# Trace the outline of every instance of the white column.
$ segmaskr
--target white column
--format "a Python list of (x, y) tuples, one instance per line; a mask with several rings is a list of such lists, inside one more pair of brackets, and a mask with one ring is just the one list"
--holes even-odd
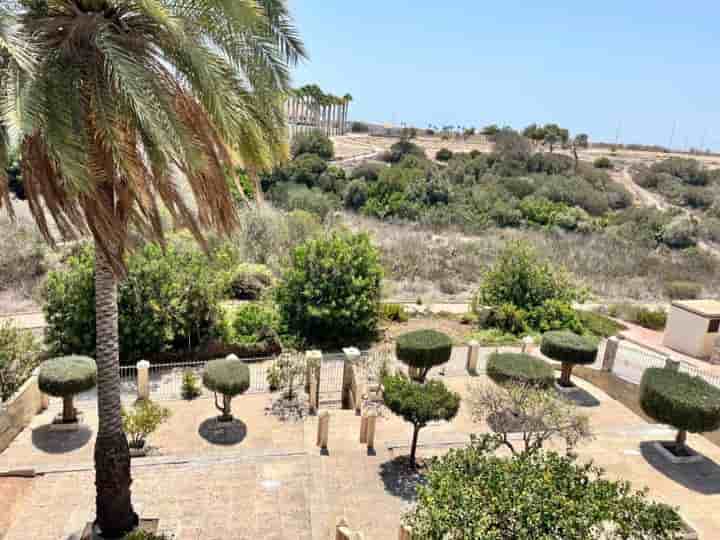
[(478, 367), (479, 355), (479, 342), (473, 340), (468, 343), (468, 355), (466, 368), (468, 372), (472, 374), (477, 372)]
[(145, 360), (141, 360), (136, 364), (137, 376), (137, 384), (138, 400), (149, 400), (150, 396), (149, 377), (149, 371), (150, 363)]
[(318, 394), (319, 390), (318, 386), (319, 371), (321, 370), (322, 358), (322, 351), (318, 350), (311, 350), (306, 352), (306, 361), (307, 365), (306, 372), (308, 380), (308, 389), (310, 404), (310, 413), (315, 414), (318, 409)]
[(377, 414), (374, 410), (370, 411), (367, 417), (367, 425), (366, 434), (367, 446), (368, 450), (374, 450), (374, 442), (375, 438)]
[(317, 445), (319, 447), (323, 450), (327, 450), (328, 446), (329, 432), (329, 427), (330, 413), (326, 411), (320, 415), (318, 422)]
[(614, 367), (615, 362), (620, 343), (620, 339), (617, 337), (610, 337), (606, 343), (602, 366), (602, 370), (608, 372), (612, 372)]

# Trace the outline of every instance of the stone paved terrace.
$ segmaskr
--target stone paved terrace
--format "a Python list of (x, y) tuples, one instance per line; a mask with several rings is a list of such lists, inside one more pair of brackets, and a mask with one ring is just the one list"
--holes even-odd
[[(275, 539), (330, 540), (338, 518), (342, 516), (369, 540), (396, 540), (399, 519), (411, 496), (392, 465), (394, 458), (407, 453), (411, 427), (395, 417), (384, 416), (378, 423), (375, 455), (368, 455), (367, 449), (357, 442), (360, 419), (350, 411), (331, 411), (329, 455), (321, 455), (315, 444), (317, 418), (308, 418), (304, 423), (283, 423), (264, 414), (268, 395), (253, 395), (235, 399), (233, 410), (246, 426), (245, 438), (233, 444), (213, 444), (198, 433), (201, 423), (215, 414), (210, 400), (166, 402), (173, 412), (171, 420), (150, 439), (163, 455), (133, 460), (134, 502), (143, 517), (159, 517), (162, 529), (174, 534), (178, 540)], [(593, 459), (614, 477), (632, 481), (636, 487), (648, 486), (653, 497), (677, 506), (705, 540), (720, 537), (720, 449), (702, 437), (690, 435), (690, 445), (709, 459), (699, 465), (672, 466), (660, 460), (647, 442), (672, 438), (673, 433), (661, 426), (652, 426), (587, 382), (581, 381), (584, 407), (597, 437), (579, 448), (581, 459)], [(5, 540), (76, 540), (84, 523), (93, 519), (92, 435), (96, 422), (92, 410), (85, 411), (90, 434), (67, 449), (48, 441), (43, 427), (53, 413), (41, 414), (0, 457), (0, 470), (32, 465), (47, 473), (29, 480), (18, 489), (18, 481), (0, 478), (0, 493), (5, 493), (12, 481), (18, 498), (7, 524)], [(467, 440), (470, 433), (487, 429), (472, 423), (464, 407), (456, 420), (427, 428), (421, 432), (419, 456), (436, 455)], [(468, 383), (487, 383), (485, 377), (447, 376), (447, 385), (465, 394)]]

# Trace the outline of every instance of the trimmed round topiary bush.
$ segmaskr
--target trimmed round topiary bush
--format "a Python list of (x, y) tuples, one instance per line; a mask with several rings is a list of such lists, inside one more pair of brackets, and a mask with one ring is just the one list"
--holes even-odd
[(645, 369), (641, 382), (640, 393), (640, 405), (645, 414), (662, 423), (670, 425), (678, 429), (675, 452), (679, 455), (687, 455), (685, 447), (687, 432), (698, 433), (714, 431), (720, 428), (720, 390), (701, 378), (668, 369), (658, 368)]
[[(247, 365), (234, 355), (230, 355), (226, 358), (214, 360), (207, 363), (203, 375), (203, 385), (215, 393), (215, 406), (222, 414), (218, 419), (224, 422), (233, 421), (231, 410), (231, 401), (233, 397), (243, 394), (250, 388), (250, 372)], [(222, 406), (217, 402), (217, 393), (222, 394), (223, 400)]]
[(62, 423), (77, 423), (77, 413), (73, 404), (74, 395), (94, 388), (97, 381), (97, 369), (95, 361), (91, 358), (82, 356), (66, 356), (47, 360), (41, 364), (38, 377), (38, 385), (40, 390), (46, 394), (63, 399)]
[(586, 365), (594, 363), (597, 355), (598, 347), (598, 343), (596, 339), (580, 335), (567, 331), (552, 331), (544, 334), (542, 338), (541, 349), (542, 354), (552, 359), (562, 363), (562, 369), (559, 384), (564, 387), (569, 387), (573, 386), (571, 379), (572, 369), (574, 365)]
[(396, 341), (396, 354), (398, 359), (415, 371), (412, 375), (419, 381), (423, 382), (431, 368), (449, 362), (452, 350), (452, 341), (450, 337), (440, 332), (433, 330), (419, 330), (400, 335)]
[(495, 353), (489, 356), (487, 367), (487, 375), (498, 384), (515, 383), (528, 384), (540, 388), (547, 388), (553, 385), (554, 373), (552, 367), (540, 359), (524, 353)]

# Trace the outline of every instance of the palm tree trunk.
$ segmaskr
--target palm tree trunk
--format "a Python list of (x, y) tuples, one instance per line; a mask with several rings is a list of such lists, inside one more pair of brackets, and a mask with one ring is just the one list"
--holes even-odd
[(95, 281), (96, 303), (96, 359), (98, 370), (98, 379), (97, 383), (99, 424), (95, 450), (96, 490), (96, 523), (105, 538), (119, 538), (136, 527), (138, 523), (138, 515), (134, 512), (131, 500), (131, 477), (129, 447), (126, 437), (122, 430), (120, 394), (117, 279), (107, 258), (96, 244), (96, 268)]

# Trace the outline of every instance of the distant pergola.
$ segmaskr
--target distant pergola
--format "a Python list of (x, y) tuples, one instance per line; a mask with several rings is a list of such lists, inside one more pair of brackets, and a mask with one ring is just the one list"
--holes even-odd
[(285, 105), (291, 140), (296, 134), (319, 130), (329, 136), (346, 134), (347, 130), (349, 105), (353, 98), (350, 94), (340, 97), (325, 93), (316, 85), (307, 85), (295, 90), (289, 95)]

